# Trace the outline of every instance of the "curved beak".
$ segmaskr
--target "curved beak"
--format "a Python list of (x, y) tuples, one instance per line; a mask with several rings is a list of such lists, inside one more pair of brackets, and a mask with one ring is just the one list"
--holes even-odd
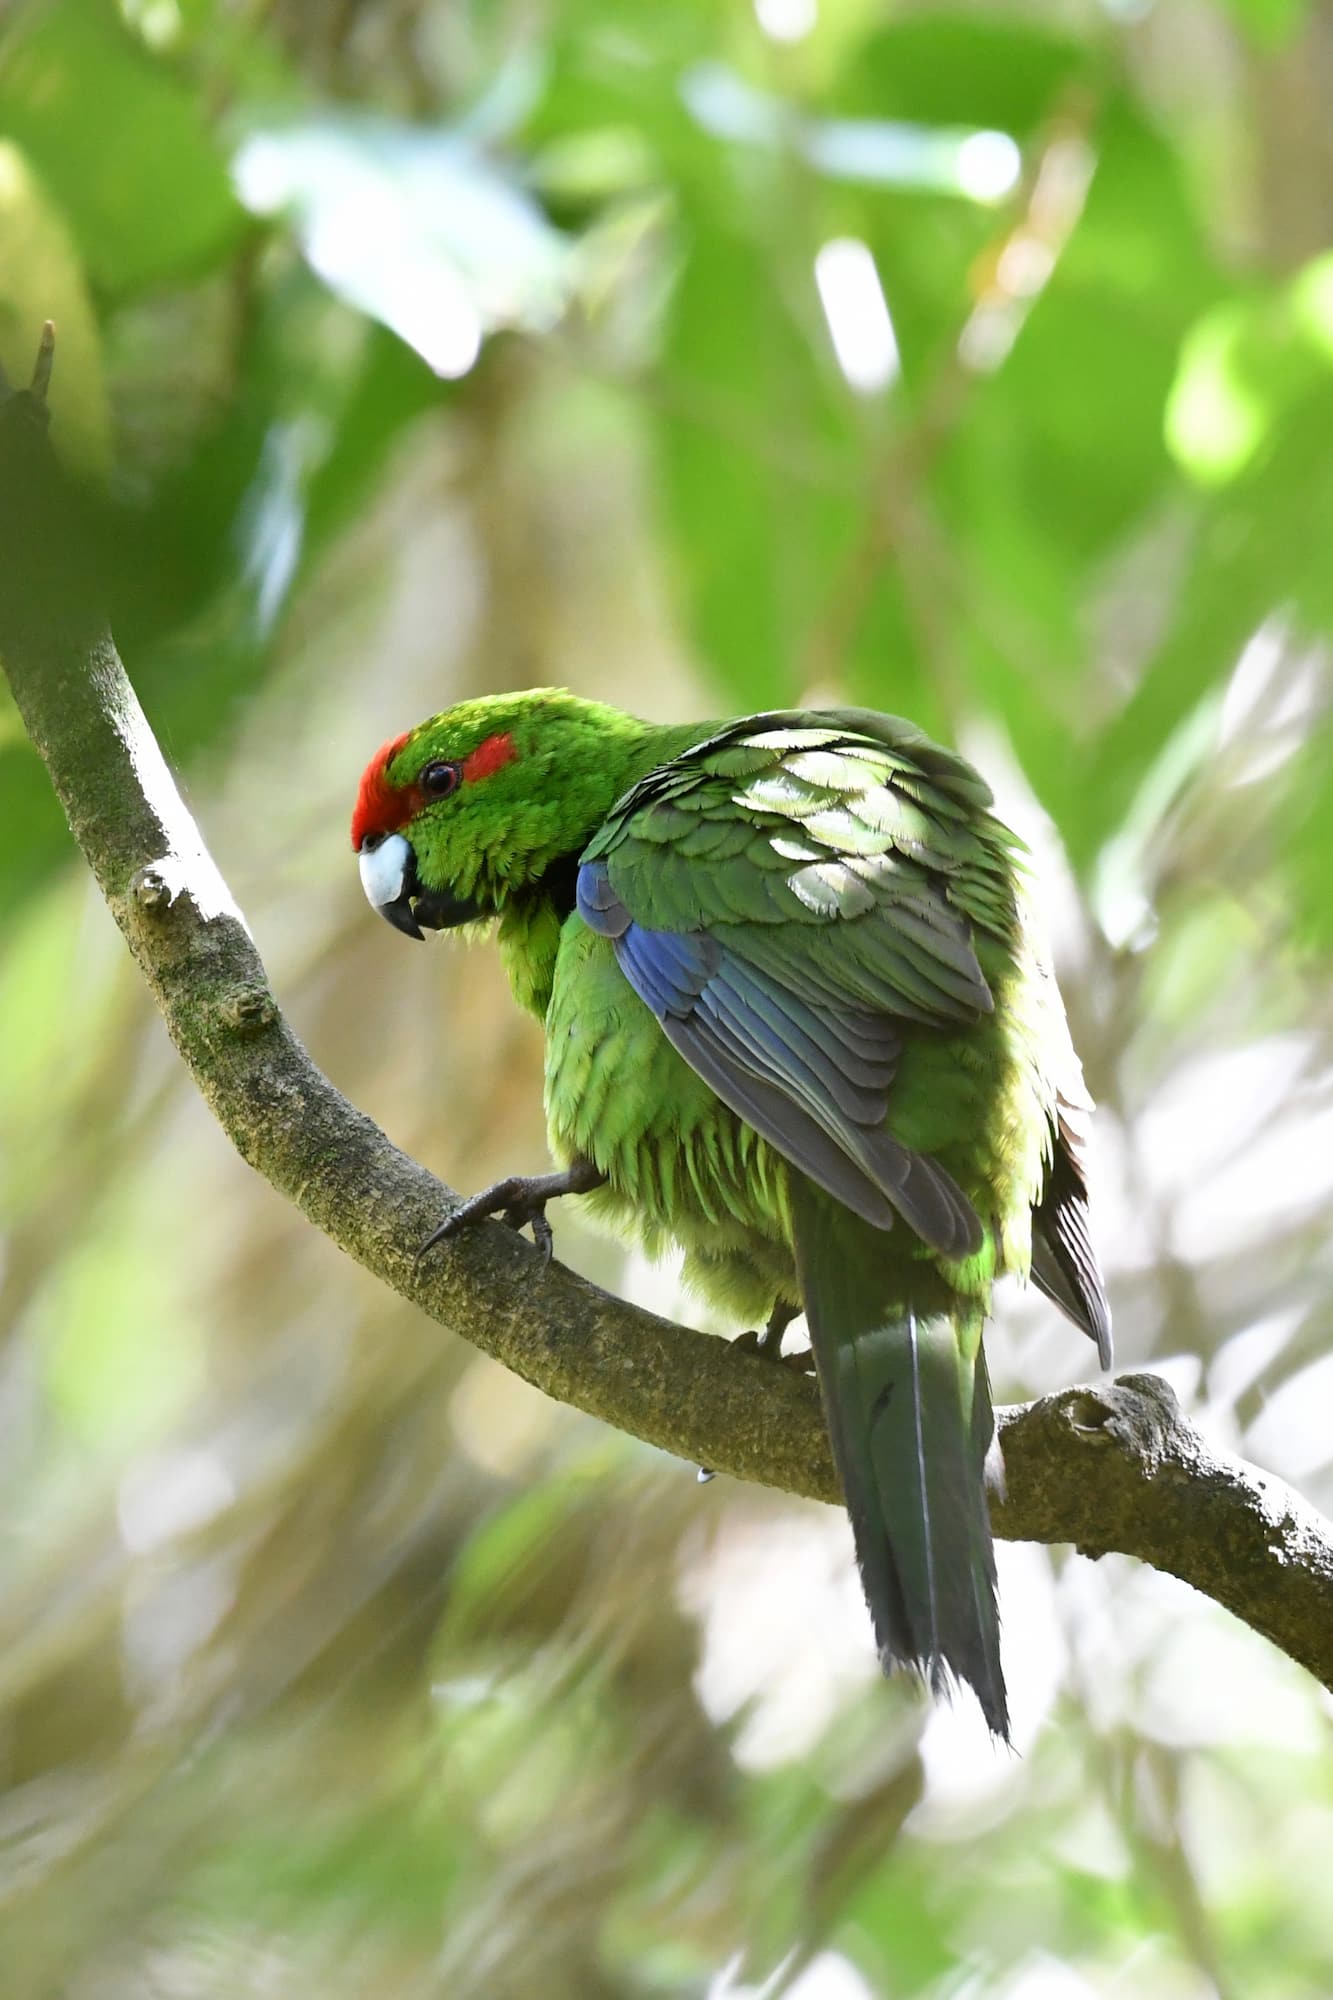
[(381, 838), (369, 835), (359, 851), (358, 863), (363, 889), (372, 907), (403, 934), (419, 941), (424, 939), (425, 930), (450, 928), (477, 919), (482, 913), (477, 905), (446, 890), (424, 889), (419, 881), (414, 850), (403, 834), (394, 833)]

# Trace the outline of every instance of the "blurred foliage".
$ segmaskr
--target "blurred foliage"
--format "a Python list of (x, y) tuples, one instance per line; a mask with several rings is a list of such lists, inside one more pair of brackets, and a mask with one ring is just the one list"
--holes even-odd
[[(540, 1052), (486, 953), (410, 952), (367, 918), (344, 843), (354, 780), (376, 742), (470, 690), (557, 681), (663, 717), (843, 697), (906, 713), (979, 757), (1037, 853), (1100, 1118), (1097, 1196), (1123, 1363), (1163, 1368), (1214, 1435), (1331, 1504), (1330, 1326), (1333, 492), (1333, 14), (1304, 0), (1066, 0), (1057, 8), (848, 0), (29, 0), (0, 16), (0, 359), (19, 374), (48, 311), (60, 322), (55, 436), (96, 487), (120, 646), (301, 1032), (344, 1090), (458, 1186), (541, 1161)], [(1056, 1552), (1000, 1551), (1020, 1759), (995, 1754), (973, 1712), (924, 1709), (876, 1676), (841, 1519), (679, 1468), (544, 1401), (375, 1290), (244, 1172), (189, 1091), (8, 709), (0, 706), (0, 1491), (0, 1891), (4, 1997), (743, 1995), (1304, 2000), (1332, 1983), (1330, 1705), (1266, 1645), (1164, 1577)], [(991, 1342), (1000, 1393), (1039, 1393), (1087, 1366), (1047, 1308), (1012, 1298)], [(670, 1273), (638, 1268), (562, 1219), (562, 1252), (604, 1281), (683, 1312)]]

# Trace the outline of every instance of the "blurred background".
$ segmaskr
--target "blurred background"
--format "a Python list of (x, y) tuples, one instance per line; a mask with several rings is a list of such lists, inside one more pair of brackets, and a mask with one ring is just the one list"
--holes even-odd
[[(1039, 857), (1074, 1027), (1099, 1104), (1094, 1186), (1122, 1366), (1160, 1369), (1211, 1436), (1332, 1506), (1333, 840), (1333, 9), (1303, 0), (336, 0), (55, 0), (0, 12), (0, 356), (26, 374), (41, 319), (57, 319), (56, 438), (108, 498), (114, 624), (124, 657), (300, 1033), (342, 1090), (460, 1189), (543, 1164), (539, 1033), (512, 1009), (489, 949), (409, 948), (365, 909), (346, 835), (357, 775), (376, 744), (468, 692), (556, 682), (663, 719), (844, 699), (905, 713), (979, 760)], [(639, 1997), (1299, 2000), (1333, 1991), (1333, 1706), (1305, 1675), (1207, 1601), (1131, 1562), (1016, 1546), (999, 1551), (1018, 1756), (994, 1750), (969, 1703), (933, 1710), (878, 1678), (842, 1516), (694, 1472), (541, 1398), (379, 1289), (308, 1228), (233, 1156), (188, 1083), (52, 803), (42, 769), (0, 697), (0, 1974), (5, 1998), (635, 2000)], [(1011, 1401), (1089, 1375), (1092, 1354), (1040, 1300), (1009, 1295), (990, 1343), (998, 1396)], [(561, 1216), (559, 1254), (604, 1283), (699, 1322), (670, 1269), (641, 1269)]]

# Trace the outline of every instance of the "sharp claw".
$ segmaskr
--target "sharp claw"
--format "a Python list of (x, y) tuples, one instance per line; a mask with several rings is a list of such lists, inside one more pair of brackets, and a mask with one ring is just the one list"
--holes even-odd
[(421, 1257), (438, 1244), (455, 1236), (474, 1222), (483, 1219), (493, 1211), (477, 1204), (476, 1198), (471, 1198), (462, 1202), (450, 1212), (421, 1244), (416, 1252), (417, 1258)]
[(540, 1250), (545, 1268), (553, 1258), (553, 1232), (545, 1214), (547, 1202), (566, 1193), (583, 1193), (605, 1184), (606, 1176), (588, 1163), (577, 1163), (560, 1174), (535, 1177), (512, 1177), (459, 1204), (422, 1243), (415, 1255), (419, 1258), (472, 1223), (495, 1216), (516, 1233), (530, 1226), (535, 1246)]
[(447, 1239), (456, 1232), (458, 1221), (458, 1213), (454, 1212), (447, 1216), (419, 1245), (415, 1254), (418, 1259), (423, 1257), (441, 1242)]

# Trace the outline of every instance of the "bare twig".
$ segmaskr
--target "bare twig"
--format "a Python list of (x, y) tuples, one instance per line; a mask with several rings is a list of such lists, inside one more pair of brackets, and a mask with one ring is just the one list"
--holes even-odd
[(44, 407), (47, 401), (53, 365), (55, 348), (55, 329), (53, 321), (47, 320), (43, 325), (30, 386), (30, 394), (35, 402)]

